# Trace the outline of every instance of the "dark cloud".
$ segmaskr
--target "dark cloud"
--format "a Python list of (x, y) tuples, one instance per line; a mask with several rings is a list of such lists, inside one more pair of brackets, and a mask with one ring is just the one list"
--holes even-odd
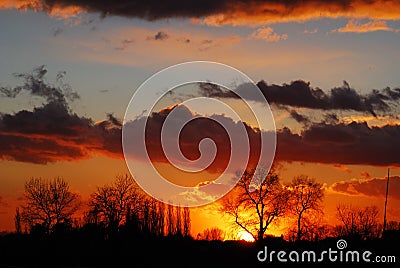
[[(339, 123), (335, 124), (319, 123), (310, 123), (299, 133), (294, 133), (288, 128), (284, 128), (277, 131), (277, 147), (275, 157), (277, 162), (289, 162), (293, 161), (334, 164), (372, 165), (377, 166), (399, 165), (400, 161), (400, 125), (388, 125), (380, 127), (371, 127), (364, 123), (353, 122), (349, 124)], [(209, 137), (216, 142), (218, 150), (227, 151), (230, 145), (224, 129), (211, 120), (205, 118), (193, 120), (182, 130), (179, 141), (183, 154), (190, 159), (197, 159), (199, 155), (198, 145), (202, 138)], [(168, 162), (162, 150), (160, 133), (164, 120), (171, 111), (169, 108), (160, 112), (154, 113), (147, 120), (146, 145), (151, 159), (156, 162)], [(259, 130), (246, 126), (251, 148), (251, 157), (250, 164), (255, 163), (259, 156), (261, 136)], [(212, 167), (216, 172), (225, 165), (228, 158), (226, 154), (217, 155), (217, 160)], [(146, 121), (143, 117), (129, 123), (131, 127), (141, 127)], [(189, 118), (193, 116), (188, 109), (184, 109), (182, 117)], [(139, 141), (145, 138), (141, 136), (132, 138), (133, 141)], [(143, 157), (146, 152), (137, 152)], [(132, 148), (138, 147), (133, 143)], [(271, 133), (265, 133), (265, 137)], [(231, 126), (237, 124), (232, 122)]]
[[(371, 179), (367, 179), (346, 181), (337, 182), (332, 185), (331, 189), (337, 192), (343, 193), (351, 195), (363, 195), (375, 197), (385, 197), (386, 191), (387, 178), (375, 178)], [(389, 198), (392, 198), (400, 200), (400, 176), (394, 176), (389, 178), (389, 187), (388, 194)]]
[[(329, 93), (325, 93), (322, 89), (311, 87), (309, 82), (301, 80), (296, 80), (289, 84), (277, 85), (273, 84), (269, 85), (264, 81), (257, 82), (257, 85), (269, 103), (281, 106), (326, 110), (350, 110), (368, 113), (376, 116), (378, 112), (390, 112), (400, 99), (400, 88), (391, 89), (387, 88), (380, 90), (372, 90), (370, 93), (364, 94), (359, 93), (345, 81), (341, 87), (332, 88)], [(237, 95), (228, 90), (222, 89), (217, 86), (211, 87), (200, 86), (200, 89), (206, 97), (237, 98)], [(245, 97), (249, 96), (249, 100), (260, 101), (251, 98), (246, 92), (248, 87), (244, 84), (237, 87), (234, 91)]]
[[(8, 97), (16, 97), (23, 89), (34, 95), (44, 97), (45, 103), (41, 106), (35, 108), (31, 111), (23, 110), (13, 114), (0, 114), (0, 159), (43, 164), (64, 160), (76, 160), (89, 157), (94, 153), (100, 153), (115, 156), (121, 156), (121, 122), (110, 113), (107, 120), (96, 123), (88, 118), (79, 116), (71, 111), (66, 100), (73, 100), (80, 97), (68, 86), (55, 87), (46, 82), (44, 78), (47, 71), (43, 66), (38, 68), (31, 74), (21, 74), (16, 77), (24, 79), (24, 84), (15, 88), (7, 87), (1, 88), (1, 92)], [(64, 73), (58, 73), (57, 79), (63, 79)]]
[(67, 100), (71, 101), (81, 98), (78, 94), (72, 90), (70, 86), (62, 82), (65, 72), (59, 72), (57, 75), (57, 85), (53, 85), (49, 83), (45, 80), (45, 77), (48, 72), (45, 65), (41, 65), (33, 70), (31, 73), (22, 73), (14, 74), (15, 77), (24, 81), (23, 85), (18, 86), (14, 87), (10, 87), (4, 86), (0, 87), (0, 93), (4, 96), (12, 98), (15, 98), (20, 92), (24, 90), (28, 92), (32, 95), (43, 97), (47, 102), (52, 102), (61, 103), (66, 106)]
[(300, 114), (296, 111), (294, 110), (290, 110), (289, 112), (291, 117), (296, 121), (299, 123), (306, 124), (310, 123), (310, 121), (308, 117)]
[(400, 138), (400, 125), (387, 125), (380, 127), (370, 127), (365, 123), (359, 123), (353, 122), (349, 124), (343, 124), (343, 123), (332, 125), (324, 123), (314, 124), (305, 129), (299, 134), (291, 132), (287, 127), (277, 131), (277, 146), (276, 159), (279, 161), (293, 161), (322, 163), (341, 164), (354, 164), (384, 166), (391, 165), (399, 165), (400, 161)]
[(121, 156), (121, 130), (120, 126), (113, 117), (98, 123), (94, 123), (91, 119), (79, 116), (69, 111), (67, 107), (54, 102), (49, 102), (41, 107), (35, 108), (31, 111), (22, 110), (15, 114), (4, 114), (0, 116), (0, 153), (0, 158), (3, 159), (42, 164), (59, 161), (66, 160), (72, 161), (90, 157), (95, 153), (99, 153), (114, 156)]
[(339, 116), (334, 113), (328, 113), (324, 115), (324, 121), (329, 124), (335, 124), (339, 122)]
[[(0, 114), (0, 158), (11, 160), (44, 164), (57, 161), (82, 159), (98, 153), (122, 158), (122, 122), (111, 113), (107, 115), (107, 119), (100, 122), (93, 122), (91, 118), (82, 117), (71, 111), (68, 102), (79, 97), (69, 86), (55, 86), (48, 83), (45, 78), (47, 71), (43, 66), (34, 70), (33, 74), (21, 74), (16, 76), (24, 81), (23, 85), (15, 87), (2, 87), (0, 92), (6, 97), (15, 97), (23, 90), (44, 99), (44, 104), (30, 111), (24, 110), (11, 114)], [(384, 166), (393, 165), (399, 166), (400, 160), (400, 125), (390, 125), (371, 127), (364, 123), (339, 123), (335, 114), (328, 114), (332, 121), (323, 123), (307, 123), (300, 133), (294, 133), (288, 128), (277, 130), (277, 140), (276, 161), (293, 161), (338, 164), (354, 164)], [(209, 118), (199, 118), (192, 120), (183, 128), (179, 138), (182, 153), (189, 159), (197, 159), (200, 155), (199, 144), (202, 139), (207, 138), (213, 139), (218, 149), (216, 161), (209, 169), (217, 172), (223, 169), (229, 159), (229, 151), (230, 141), (224, 128), (212, 119), (217, 119), (231, 129), (231, 133), (238, 133), (236, 130), (241, 122), (235, 122), (231, 119), (222, 115), (214, 115)], [(142, 127), (147, 121), (146, 136), (132, 137), (133, 146), (138, 142), (145, 140), (151, 159), (162, 164), (168, 162), (161, 146), (161, 126), (174, 107), (151, 113), (148, 119), (142, 115), (127, 124), (128, 127)], [(340, 94), (336, 94), (339, 90), (335, 89), (335, 97), (323, 93), (319, 90), (312, 90), (302, 82), (298, 82), (304, 87), (299, 87), (308, 97), (302, 99), (300, 95), (296, 95), (300, 100), (292, 99), (279, 95), (274, 86), (271, 95), (274, 102), (291, 106), (301, 105), (315, 108), (313, 101), (325, 105)], [(273, 134), (262, 132), (245, 124), (250, 144), (250, 164), (256, 163), (259, 156), (261, 138)], [(229, 94), (236, 97), (235, 93), (224, 93), (223, 89), (209, 83), (201, 83), (200, 90), (210, 95)], [(398, 98), (397, 90), (386, 89), (372, 94), (385, 101)], [(179, 106), (177, 120), (193, 119), (194, 114), (183, 106)], [(308, 120), (296, 112), (291, 115), (300, 122)], [(289, 86), (281, 89), (288, 94), (298, 94)], [(61, 81), (66, 73), (62, 72), (56, 76)], [(348, 101), (343, 101), (343, 107), (349, 107)], [(170, 137), (172, 143), (177, 137)], [(137, 152), (143, 156), (145, 152)]]
[(263, 93), (267, 100), (271, 103), (296, 107), (301, 107), (313, 109), (330, 110), (351, 110), (370, 113), (375, 116), (377, 111), (386, 112), (390, 111), (392, 102), (397, 102), (400, 98), (399, 94), (400, 90), (399, 88), (392, 89), (388, 88), (381, 90), (374, 90), (367, 94), (360, 94), (345, 81), (342, 86), (331, 89), (329, 94), (325, 93), (321, 88), (312, 88), (308, 82), (298, 80), (289, 84), (285, 84), (280, 86), (276, 85), (267, 85), (264, 81), (260, 81), (257, 85)]
[(162, 31), (159, 31), (154, 37), (155, 40), (163, 40), (168, 39), (169, 35), (166, 33)]
[(326, 17), (330, 18), (347, 17), (382, 19), (392, 19), (400, 17), (396, 12), (399, 6), (397, 1), (371, 0), (337, 0), (333, 1), (319, 0), (251, 0), (247, 1), (237, 0), (223, 0), (219, 1), (207, 0), (188, 1), (184, 0), (163, 1), (159, 0), (141, 1), (137, 0), (123, 1), (100, 0), (96, 1), (84, 0), (39, 0), (33, 1), (16, 0), (7, 2), (4, 8), (14, 7), (24, 9), (29, 8), (50, 13), (59, 10), (71, 10), (71, 16), (78, 7), (83, 11), (100, 13), (101, 17), (112, 16), (117, 16), (146, 19), (151, 21), (160, 19), (177, 18), (209, 18), (204, 22), (211, 25), (234, 24), (243, 24), (268, 23), (294, 21), (301, 21)]
[(218, 85), (212, 83), (202, 82), (197, 83), (200, 91), (199, 93), (202, 95), (209, 97), (234, 98), (239, 98), (239, 96), (232, 91), (222, 88)]
[[(126, 130), (125, 134), (131, 138), (124, 145), (128, 148), (135, 148), (133, 156), (140, 159), (146, 159), (146, 154), (148, 153), (152, 162), (165, 163), (169, 162), (165, 154), (161, 141), (161, 130), (168, 115), (174, 110), (174, 115), (173, 124), (180, 126), (182, 122), (189, 121), (182, 129), (179, 135), (179, 145), (182, 153), (187, 159), (194, 160), (198, 159), (201, 154), (199, 149), (199, 145), (202, 140), (206, 138), (213, 140), (216, 146), (216, 155), (214, 160), (211, 165), (206, 170), (211, 173), (216, 173), (221, 172), (226, 168), (231, 157), (231, 148), (230, 137), (227, 131), (219, 122), (223, 122), (223, 125), (230, 129), (230, 135), (238, 135), (241, 122), (235, 122), (230, 118), (220, 115), (214, 115), (209, 118), (202, 117), (198, 118), (184, 105), (179, 105), (156, 112), (154, 112), (147, 118), (141, 117), (129, 122), (125, 126)], [(259, 131), (243, 123), (249, 139), (250, 147), (250, 157), (248, 166), (254, 166), (259, 157), (261, 136)], [(171, 144), (175, 142), (177, 137), (167, 135), (164, 144)], [(147, 153), (136, 149), (141, 147), (138, 143), (145, 140), (146, 147)], [(141, 129), (146, 123), (146, 132), (144, 136), (136, 131), (128, 130)], [(177, 159), (178, 152), (174, 151), (167, 157)], [(241, 166), (243, 163), (237, 163), (233, 166)], [(210, 152), (208, 146), (205, 153)], [(243, 147), (242, 153), (247, 150)]]
[(153, 36), (151, 36), (147, 37), (147, 40), (160, 40), (160, 41), (168, 39), (169, 37), (168, 33), (167, 33), (163, 31), (159, 31)]

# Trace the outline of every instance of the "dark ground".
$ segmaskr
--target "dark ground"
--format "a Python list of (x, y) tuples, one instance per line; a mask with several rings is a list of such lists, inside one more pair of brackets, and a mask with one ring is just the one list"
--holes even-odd
[[(289, 253), (295, 250), (300, 254), (304, 251), (316, 251), (317, 260), (321, 256), (321, 252), (330, 248), (335, 251), (338, 258), (340, 253), (336, 244), (339, 238), (330, 238), (322, 241), (314, 242), (289, 243), (279, 238), (271, 238), (259, 243), (252, 243), (241, 241), (210, 241), (194, 240), (190, 238), (166, 237), (161, 238), (137, 236), (138, 237), (120, 236), (106, 240), (90, 235), (67, 234), (55, 237), (10, 234), (0, 237), (0, 267), (112, 267), (153, 267), (157, 266), (178, 267), (255, 267), (311, 266), (320, 267), (326, 266), (355, 267), (400, 267), (400, 237), (398, 233), (375, 240), (362, 241), (345, 238), (347, 245), (346, 249), (341, 250), (345, 255), (347, 251), (358, 251), (360, 255), (360, 263), (341, 261), (330, 262), (327, 253), (323, 262), (311, 262), (307, 261), (295, 263), (289, 260)], [(258, 261), (257, 254), (260, 250), (265, 250), (266, 245), (268, 254), (275, 250), (272, 262), (268, 259), (263, 262)], [(382, 256), (395, 256), (397, 263), (382, 263), (372, 262), (377, 255)], [(281, 250), (286, 252), (287, 263), (279, 262), (276, 255)], [(369, 264), (361, 260), (363, 251), (373, 252), (368, 258), (372, 260)]]

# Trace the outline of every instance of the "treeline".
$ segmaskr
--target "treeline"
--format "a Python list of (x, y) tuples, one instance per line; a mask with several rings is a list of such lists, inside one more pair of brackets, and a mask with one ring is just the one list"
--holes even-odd
[[(115, 236), (143, 237), (182, 237), (191, 238), (191, 228), (190, 209), (185, 206), (172, 206), (154, 199), (143, 192), (131, 175), (118, 176), (111, 183), (98, 187), (84, 203), (79, 196), (71, 190), (67, 182), (61, 178), (46, 180), (39, 178), (32, 178), (25, 182), (22, 206), (15, 209), (15, 230), (18, 235), (23, 233), (38, 236), (58, 235), (78, 230), (106, 240)], [(232, 224), (232, 233), (228, 234), (218, 227), (206, 229), (193, 237), (199, 240), (211, 240), (242, 239), (234, 235), (245, 232), (256, 241), (261, 241), (268, 237), (269, 228), (283, 223), (286, 227), (281, 236), (287, 241), (317, 241), (332, 237), (346, 237), (362, 240), (372, 240), (383, 236), (385, 231), (400, 231), (400, 222), (389, 221), (385, 229), (380, 222), (379, 210), (376, 206), (356, 207), (349, 204), (338, 204), (336, 208), (336, 218), (340, 224), (333, 226), (325, 223), (322, 202), (324, 195), (324, 186), (312, 178), (305, 176), (297, 176), (289, 183), (283, 184), (273, 169), (269, 170), (245, 171), (234, 189), (219, 201), (221, 216), (225, 215)], [(254, 178), (260, 182), (256, 187), (250, 183)], [(79, 209), (82, 217), (75, 217)]]
[(119, 234), (142, 236), (152, 236), (157, 237), (164, 236), (189, 237), (191, 228), (190, 211), (188, 207), (167, 205), (145, 194), (135, 182), (131, 175), (117, 176), (112, 183), (97, 188), (95, 192), (91, 194), (87, 203), (87, 208), (83, 213), (83, 217), (79, 218), (73, 217), (85, 205), (78, 194), (72, 192), (67, 182), (61, 178), (56, 178), (52, 180), (46, 180), (39, 178), (32, 178), (25, 183), (24, 194), (24, 203), (20, 208), (16, 207), (15, 218), (15, 227), (16, 233), (27, 233), (37, 236), (64, 234), (76, 230), (80, 230), (95, 233), (105, 239), (110, 238)]

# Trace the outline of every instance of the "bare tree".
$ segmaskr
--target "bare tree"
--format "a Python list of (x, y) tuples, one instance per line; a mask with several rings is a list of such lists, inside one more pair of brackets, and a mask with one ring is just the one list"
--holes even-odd
[[(267, 168), (259, 167), (249, 171), (245, 171), (234, 188), (222, 201), (222, 211), (228, 215), (233, 217), (235, 224), (253, 236), (256, 241), (262, 240), (269, 226), (276, 220), (287, 213), (290, 195), (289, 191), (279, 182), (279, 177), (272, 168), (268, 173)], [(252, 179), (255, 183), (252, 185)]]
[(183, 235), (186, 237), (190, 236), (191, 226), (190, 211), (189, 207), (185, 206), (183, 210)]
[(350, 205), (345, 205), (341, 204), (337, 206), (337, 211), (336, 216), (338, 220), (342, 222), (341, 228), (337, 228), (338, 234), (347, 236), (358, 237), (362, 239), (368, 239), (373, 238), (378, 236), (378, 229), (377, 218), (379, 211), (376, 206), (368, 206), (363, 208), (353, 207)]
[(225, 238), (225, 232), (221, 229), (217, 227), (211, 227), (213, 228), (208, 228), (204, 230), (201, 234), (199, 232), (198, 237), (198, 239), (201, 240), (206, 240), (210, 241), (217, 240), (223, 241)]
[(312, 220), (314, 216), (309, 214), (315, 213), (314, 214), (322, 213), (322, 200), (324, 196), (324, 189), (322, 184), (317, 182), (316, 180), (307, 176), (302, 175), (302, 176), (295, 177), (289, 185), (289, 188), (291, 192), (292, 211), (296, 218), (296, 230), (297, 236), (296, 240), (300, 241), (306, 233), (314, 229), (310, 227), (315, 227)]
[(398, 221), (389, 221), (387, 225), (387, 226), (386, 230), (400, 230), (400, 222)]
[(163, 236), (165, 233), (165, 203), (157, 201), (156, 204), (157, 204), (156, 208), (157, 210), (153, 212), (157, 214), (154, 216), (154, 220), (156, 223), (157, 224), (155, 228), (153, 233), (154, 233), (159, 236)]
[(22, 220), (32, 227), (36, 224), (42, 225), (48, 234), (51, 230), (56, 224), (68, 222), (71, 219), (72, 215), (76, 212), (80, 205), (79, 196), (71, 191), (68, 183), (61, 178), (56, 178), (52, 180), (46, 180), (39, 178), (33, 178), (25, 183), (24, 199), (26, 204), (21, 208), (23, 209), (22, 216)]
[(181, 207), (180, 205), (176, 206), (169, 204), (168, 204), (166, 208), (166, 215), (165, 220), (166, 230), (166, 234), (170, 236), (190, 236), (191, 221), (190, 218), (190, 211), (188, 207)]
[(136, 214), (143, 208), (141, 207), (144, 196), (136, 184), (132, 176), (126, 175), (124, 176), (117, 176), (116, 180), (110, 184), (97, 188), (97, 191), (90, 196), (89, 205), (91, 209), (91, 214), (96, 216), (95, 218), (107, 226), (112, 231), (117, 231), (120, 225), (126, 222), (128, 212), (131, 214)]
[(179, 236), (181, 236), (183, 235), (182, 220), (182, 211), (181, 213), (182, 208), (179, 204), (178, 206), (175, 206), (175, 234)]
[(175, 235), (176, 228), (174, 227), (176, 226), (175, 219), (174, 210), (174, 206), (170, 204), (168, 204), (167, 207), (167, 219), (166, 217), (167, 223), (167, 235)]
[(15, 229), (15, 230), (17, 234), (21, 234), (22, 233), (21, 220), (21, 215), (19, 209), (19, 207), (16, 208), (14, 219)]

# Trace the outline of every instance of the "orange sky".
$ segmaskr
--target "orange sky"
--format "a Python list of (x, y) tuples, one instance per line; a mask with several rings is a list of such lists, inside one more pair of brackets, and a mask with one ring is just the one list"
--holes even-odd
[[(0, 230), (12, 231), (14, 227), (13, 217), (16, 206), (20, 205), (24, 182), (32, 177), (52, 178), (61, 175), (85, 201), (96, 188), (112, 181), (117, 175), (129, 173), (123, 158), (121, 144), (121, 126), (128, 103), (136, 89), (154, 73), (174, 64), (196, 60), (221, 62), (243, 71), (257, 83), (270, 103), (277, 131), (276, 161), (282, 181), (288, 182), (297, 175), (309, 175), (325, 185), (324, 211), (326, 223), (336, 224), (335, 209), (340, 202), (362, 206), (376, 205), (380, 210), (379, 219), (383, 219), (385, 180), (389, 166), (391, 171), (387, 219), (400, 221), (399, 164), (400, 104), (400, 77), (398, 73), (400, 34), (400, 3), (394, 0), (282, 1), (275, 0), (255, 1), (200, 1), (188, 1), (186, 6), (180, 1), (147, 1), (114, 2), (103, 0), (90, 2), (84, 1), (0, 0), (0, 30), (5, 36), (0, 40), (1, 68), (0, 77)], [(199, 156), (198, 143), (203, 136), (212, 137), (219, 141), (220, 154), (211, 169), (188, 177), (167, 165), (153, 132), (149, 134), (153, 151), (152, 158), (160, 169), (180, 184), (199, 185), (215, 178), (227, 161), (226, 140), (218, 129), (209, 129), (207, 125), (199, 124), (181, 137), (184, 154), (194, 159)], [(229, 122), (237, 112), (250, 127), (249, 134), (257, 135), (255, 118), (238, 99), (227, 97), (224, 91), (198, 91), (194, 86), (164, 97), (154, 109), (154, 127), (159, 127), (157, 120), (168, 114), (173, 106), (185, 97), (206, 97), (220, 100), (234, 109), (230, 114), (214, 104), (193, 106), (192, 116), (205, 110), (209, 116), (215, 114), (233, 126), (239, 122)], [(192, 232), (194, 236), (205, 229), (216, 226), (228, 230), (231, 225), (228, 218), (220, 216), (217, 202), (207, 206), (192, 209)], [(39, 65), (44, 67), (35, 70), (43, 86), (31, 85), (29, 76)], [(254, 113), (262, 111), (259, 99), (250, 101)], [(144, 174), (148, 171), (137, 161), (137, 169)], [(26, 73), (18, 78), (12, 75)], [(142, 115), (138, 110), (138, 122)], [(252, 162), (257, 154), (251, 154)], [(279, 227), (273, 233), (280, 234)]]
[[(3, 198), (0, 216), (0, 230), (12, 231), (14, 227), (13, 218), (16, 206), (22, 204), (18, 200), (22, 195), (24, 182), (31, 177), (52, 178), (56, 176), (61, 176), (71, 185), (71, 189), (77, 192), (86, 200), (91, 193), (99, 186), (109, 183), (118, 175), (128, 172), (124, 161), (101, 156), (90, 159), (71, 162), (61, 162), (53, 164), (48, 164), (45, 169), (40, 165), (3, 161), (0, 164), (2, 172), (2, 179), (0, 183), (1, 194)], [(333, 225), (338, 223), (335, 217), (336, 207), (339, 203), (350, 203), (356, 206), (376, 205), (380, 210), (379, 219), (383, 219), (384, 196), (374, 196), (372, 192), (368, 197), (368, 192), (348, 194), (335, 191), (332, 186), (337, 180), (349, 183), (360, 180), (362, 171), (368, 169), (371, 178), (383, 178), (387, 171), (384, 167), (377, 167), (345, 166), (337, 167), (330, 165), (307, 163), (293, 163), (284, 165), (279, 172), (283, 182), (288, 182), (294, 176), (305, 174), (317, 178), (319, 182), (326, 184), (325, 198), (323, 203), (326, 222)], [(218, 204), (209, 205), (191, 209), (192, 233), (195, 236), (206, 228), (219, 227), (230, 233), (232, 229), (232, 219), (221, 214), (218, 210)], [(391, 183), (386, 219), (400, 221), (399, 212), (400, 201), (398, 197), (398, 190), (399, 178), (396, 183)], [(279, 235), (283, 226), (274, 226), (271, 230), (272, 234)], [(398, 176), (400, 171), (396, 168), (391, 171), (391, 176)]]

